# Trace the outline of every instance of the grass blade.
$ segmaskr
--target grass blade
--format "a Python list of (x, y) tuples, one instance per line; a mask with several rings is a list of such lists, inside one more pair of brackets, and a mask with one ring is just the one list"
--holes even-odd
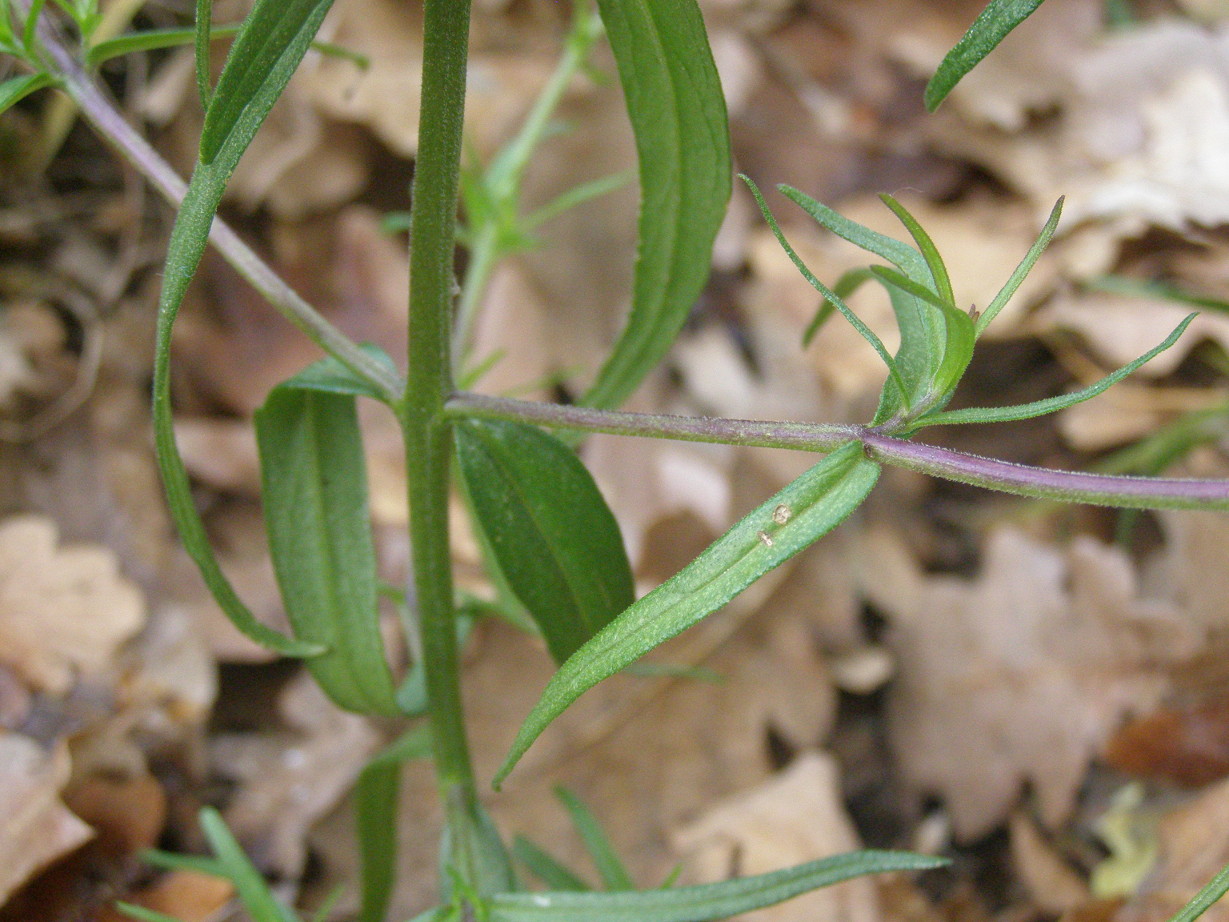
[(564, 787), (556, 787), (555, 793), (566, 808), (576, 829), (582, 840), (606, 889), (610, 891), (630, 891), (636, 889), (630, 875), (595, 815), (574, 793)]
[(934, 111), (959, 81), (996, 47), (1009, 33), (1040, 6), (1043, 0), (991, 0), (959, 42), (949, 51), (926, 87), (924, 99), (927, 110)]
[(634, 581), (618, 525), (588, 471), (569, 447), (535, 427), (512, 423), (470, 419), (456, 424), (457, 456), (465, 487), (488, 545), (505, 580), (541, 630), (553, 657), (561, 663), (634, 601)]
[(637, 658), (718, 609), (762, 575), (806, 547), (844, 520), (864, 499), (878, 478), (879, 465), (867, 459), (856, 441), (841, 446), (740, 521), (685, 568), (627, 609), (577, 652), (557, 672), (525, 722), (494, 782), (497, 787), (545, 727), (588, 689), (632, 663)]
[(589, 884), (530, 840), (521, 835), (513, 841), (512, 853), (530, 872), (554, 891), (588, 892), (594, 889)]
[(1042, 230), (1027, 254), (1012, 273), (1007, 282), (977, 319), (976, 324), (976, 332), (979, 336), (1009, 301), (1038, 260), (1052, 238), (1057, 228), (1065, 199), (1060, 197), (1053, 208)]
[(361, 906), (357, 922), (384, 922), (396, 878), (397, 834), (397, 806), (400, 789), (401, 763), (413, 759), (430, 757), (431, 747), (428, 727), (422, 726), (412, 730), (373, 758), (360, 773), (354, 789), (356, 832), (359, 848), (362, 885)]
[(865, 851), (823, 859), (767, 874), (710, 884), (639, 892), (589, 893), (562, 892), (501, 894), (489, 902), (489, 922), (663, 922), (707, 922), (770, 906), (809, 891), (875, 872), (928, 870), (946, 864), (946, 860), (899, 852)]
[(256, 922), (297, 922), (295, 916), (277, 901), (271, 891), (267, 882), (250, 860), (225, 824), (221, 816), (214, 808), (204, 807), (200, 812), (199, 821), (212, 850), (225, 870), (225, 875), (234, 885), (241, 902)]
[(262, 478), (262, 498), (270, 552), (286, 612), (298, 638), (324, 647), (328, 651), (307, 661), (314, 679), (338, 707), (359, 713), (398, 716), (394, 684), (385, 657), (379, 625), (377, 569), (369, 516), (365, 465), (354, 397), (303, 389), (291, 382), (275, 389), (254, 416)]
[(1163, 342), (1135, 360), (1089, 386), (1074, 392), (1021, 405), (992, 408), (971, 408), (941, 412), (934, 415), (922, 417), (911, 431), (929, 425), (952, 425), (966, 423), (992, 423), (1023, 420), (1059, 411), (1097, 396), (1176, 343), (1189, 324), (1198, 314), (1192, 313), (1185, 318)]
[(582, 402), (588, 405), (610, 408), (620, 404), (667, 352), (707, 280), (712, 246), (731, 192), (730, 140), (724, 97), (696, 0), (598, 0), (598, 6), (618, 68), (637, 145), (641, 194), (637, 255), (631, 313), (620, 337)]

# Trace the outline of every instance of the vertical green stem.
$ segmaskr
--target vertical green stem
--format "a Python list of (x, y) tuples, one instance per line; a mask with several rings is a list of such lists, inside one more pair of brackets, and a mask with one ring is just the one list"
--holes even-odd
[(445, 859), (456, 873), (473, 884), (477, 860), (467, 833), (477, 809), (477, 798), (462, 713), (449, 546), (448, 513), (451, 428), (441, 409), (453, 386), (450, 358), (451, 307), (455, 283), (453, 266), (470, 12), (470, 0), (426, 0), (424, 7), (424, 43), (420, 139), (412, 191), (408, 383), (403, 406), (414, 574), (437, 781), (449, 829), (450, 852)]

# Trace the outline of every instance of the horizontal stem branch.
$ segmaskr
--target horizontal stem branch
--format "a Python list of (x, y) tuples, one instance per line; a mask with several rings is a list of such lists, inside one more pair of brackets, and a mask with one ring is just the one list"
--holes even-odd
[(445, 413), (450, 416), (508, 420), (558, 429), (677, 440), (826, 452), (859, 437), (860, 426), (764, 421), (625, 412), (525, 401), (462, 392), (453, 395), (445, 404)]
[[(405, 386), (398, 375), (366, 353), (321, 315), (265, 262), (222, 219), (214, 217), (209, 239), (236, 271), (251, 284), (280, 313), (326, 352), (339, 360), (351, 371), (379, 389), (389, 401), (399, 399)], [(64, 89), (80, 108), (84, 117), (99, 134), (110, 143), (176, 208), (182, 203), (187, 184), (129, 123), (70, 50), (44, 11), (39, 24), (38, 36), (49, 70), (60, 78)], [(23, 15), (29, 15), (28, 0), (14, 0), (14, 8)]]
[(1229, 510), (1229, 480), (1157, 478), (1101, 474), (1045, 469), (992, 459), (887, 436), (865, 428), (858, 436), (872, 459), (944, 479), (1023, 496), (1125, 508), (1163, 508), (1209, 510)]

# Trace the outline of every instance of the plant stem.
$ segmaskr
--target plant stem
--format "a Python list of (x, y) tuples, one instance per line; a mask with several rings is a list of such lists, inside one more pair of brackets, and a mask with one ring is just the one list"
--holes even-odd
[(637, 413), (533, 402), (463, 392), (451, 395), (444, 410), (451, 417), (473, 417), (506, 420), (546, 426), (556, 429), (691, 441), (827, 452), (846, 442), (859, 438), (862, 427), (848, 425), (795, 423)]
[(566, 430), (824, 452), (852, 440), (861, 441), (870, 458), (933, 476), (1021, 496), (1129, 508), (1170, 508), (1229, 510), (1229, 480), (1132, 477), (1045, 469), (977, 456), (886, 435), (877, 429), (860, 426), (757, 421), (633, 413), (539, 403), (460, 392), (449, 398), (445, 412), (452, 416), (502, 419)]
[(1229, 480), (1156, 478), (1100, 474), (1044, 469), (963, 453), (883, 435), (872, 429), (864, 429), (859, 436), (869, 458), (945, 479), (1028, 497), (1127, 508), (1217, 510), (1229, 510)]
[[(280, 313), (327, 353), (341, 361), (349, 370), (377, 388), (390, 400), (398, 397), (404, 385), (396, 374), (360, 349), (287, 284), (220, 218), (215, 217), (209, 239), (235, 270), (251, 284)], [(80, 108), (82, 114), (100, 136), (109, 141), (175, 208), (181, 204), (187, 185), (128, 122), (91, 75), (85, 71), (51, 22), (51, 17), (44, 12), (38, 24), (38, 37), (48, 70), (60, 77), (64, 89)], [(29, 16), (29, 0), (13, 0), (12, 4), (20, 16)]]
[(408, 379), (402, 407), (407, 460), (413, 568), (437, 783), (446, 814), (450, 853), (444, 858), (461, 880), (481, 889), (481, 846), (473, 832), (478, 805), (462, 710), (449, 540), (448, 511), (452, 442), (451, 421), (442, 413), (445, 399), (452, 389), (450, 326), (454, 286), (454, 251), (468, 45), (470, 0), (425, 0), (424, 11), (423, 77), (419, 143), (411, 200), (411, 228)]

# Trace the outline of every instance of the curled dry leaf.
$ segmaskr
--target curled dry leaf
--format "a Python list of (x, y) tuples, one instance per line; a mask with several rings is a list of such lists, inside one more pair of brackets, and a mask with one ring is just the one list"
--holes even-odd
[(32, 740), (17, 733), (2, 733), (0, 737), (0, 906), (37, 871), (88, 841), (92, 835), (91, 829), (60, 802), (59, 795), (70, 774), (70, 763), (67, 747), (59, 746), (49, 754)]
[(1032, 785), (1042, 820), (1053, 827), (1068, 815), (1088, 764), (1124, 714), (1154, 705), (1166, 686), (1161, 666), (1190, 654), (1199, 637), (1173, 605), (1140, 597), (1131, 563), (1120, 551), (1083, 536), (1064, 549), (1041, 543), (1011, 528), (1002, 528), (989, 535), (979, 576), (973, 580), (924, 575), (897, 540), (882, 532), (870, 540), (862, 559), (874, 566), (864, 581), (868, 596), (890, 619), (889, 643), (899, 662), (889, 702), (889, 734), (906, 781), (918, 790), (939, 792), (947, 801), (958, 838), (968, 841), (986, 833), (1004, 819), (1026, 782)]
[(59, 693), (68, 691), (77, 675), (102, 671), (122, 645), (142, 628), (146, 617), (145, 604), (137, 586), (119, 574), (115, 556), (104, 547), (80, 545), (58, 546), (57, 528), (50, 519), (32, 515), (12, 517), (0, 524), (0, 658), (35, 690)]
[[(784, 771), (752, 789), (727, 798), (673, 835), (674, 846), (684, 855), (688, 872), (705, 882), (721, 880), (731, 876), (765, 873), (806, 861), (855, 850), (861, 846), (856, 832), (844, 809), (837, 762), (830, 755), (812, 751), (799, 757)], [(758, 922), (809, 922), (816, 919), (839, 919), (843, 922), (877, 922), (880, 916), (875, 884), (870, 878), (861, 878), (816, 891), (753, 915)]]

